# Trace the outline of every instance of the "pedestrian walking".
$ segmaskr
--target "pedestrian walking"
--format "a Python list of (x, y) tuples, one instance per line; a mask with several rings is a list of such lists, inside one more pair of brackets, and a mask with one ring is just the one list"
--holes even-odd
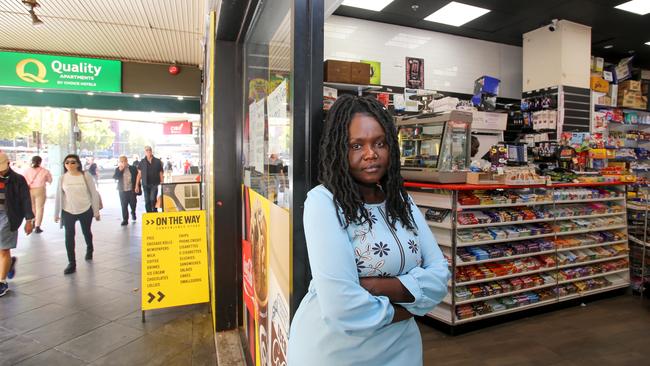
[(145, 157), (138, 163), (138, 173), (136, 181), (136, 194), (142, 191), (144, 195), (146, 212), (158, 212), (156, 206), (156, 202), (158, 194), (158, 187), (163, 181), (163, 165), (160, 159), (154, 157), (151, 146), (145, 146)]
[(94, 248), (91, 227), (93, 216), (98, 222), (100, 219), (101, 199), (96, 189), (92, 176), (83, 170), (79, 156), (71, 153), (64, 160), (64, 173), (59, 179), (56, 193), (54, 218), (56, 223), (60, 221), (65, 229), (65, 243), (69, 263), (64, 270), (64, 274), (70, 274), (76, 272), (75, 239), (75, 224), (79, 221), (86, 244), (85, 260), (92, 260)]
[(10, 168), (8, 155), (4, 152), (0, 152), (0, 297), (5, 295), (9, 289), (7, 279), (11, 279), (15, 276), (15, 272), (17, 259), (11, 256), (11, 250), (17, 247), (18, 231), (24, 219), (26, 221), (24, 229), (27, 236), (32, 232), (34, 215), (32, 211), (29, 187), (24, 177), (15, 172)]
[(124, 226), (128, 224), (128, 208), (131, 207), (131, 218), (134, 223), (136, 220), (136, 212), (137, 200), (135, 191), (137, 176), (137, 168), (129, 164), (126, 156), (123, 155), (119, 157), (118, 166), (115, 170), (113, 177), (117, 182), (117, 189), (119, 194), (122, 212), (122, 220), (121, 225)]
[(29, 186), (30, 192), (32, 209), (35, 215), (35, 225), (34, 232), (38, 234), (42, 233), (43, 231), (41, 227), (43, 217), (44, 207), (46, 200), (46, 184), (52, 183), (52, 176), (49, 170), (43, 167), (42, 166), (42, 159), (39, 155), (32, 157), (31, 167), (24, 172), (24, 176)]

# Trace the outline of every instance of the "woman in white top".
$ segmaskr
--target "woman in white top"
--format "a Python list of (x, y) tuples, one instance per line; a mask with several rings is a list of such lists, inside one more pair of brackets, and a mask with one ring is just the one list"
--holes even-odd
[(46, 200), (46, 184), (52, 183), (52, 177), (49, 170), (41, 166), (42, 162), (42, 158), (39, 156), (34, 156), (32, 159), (31, 167), (24, 172), (24, 176), (30, 188), (30, 193), (32, 206), (35, 216), (35, 224), (34, 233), (42, 233), (41, 225), (43, 216), (44, 205)]
[(79, 220), (87, 247), (85, 260), (93, 260), (93, 238), (91, 230), (91, 225), (93, 216), (99, 222), (100, 198), (95, 186), (93, 178), (88, 173), (84, 172), (78, 155), (70, 154), (64, 160), (64, 173), (60, 178), (58, 184), (55, 203), (55, 222), (62, 221), (62, 225), (65, 229), (65, 237), (66, 249), (69, 263), (63, 274), (70, 274), (76, 272), (75, 241), (75, 223)]

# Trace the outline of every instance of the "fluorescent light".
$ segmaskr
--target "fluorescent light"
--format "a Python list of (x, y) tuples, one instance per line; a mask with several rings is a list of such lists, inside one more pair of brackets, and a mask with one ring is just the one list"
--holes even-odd
[(41, 93), (43, 93), (45, 91), (41, 89), (36, 89), (36, 92)]
[(359, 8), (375, 11), (380, 11), (385, 8), (389, 4), (395, 0), (344, 0), (342, 5)]
[(93, 92), (87, 92), (87, 95), (92, 96), (96, 93)]
[(491, 11), (490, 10), (460, 3), (452, 1), (437, 11), (425, 18), (424, 20), (445, 24), (458, 27), (471, 21)]
[(641, 15), (645, 15), (650, 13), (650, 1), (646, 0), (633, 0), (616, 6), (615, 8), (626, 11), (634, 13)]
[(140, 98), (140, 95), (138, 94), (134, 94), (133, 97), (136, 98)]
[(647, 42), (644, 44), (650, 46), (650, 41), (648, 42)]
[(606, 45), (602, 47), (605, 49), (610, 49), (614, 47), (613, 45)]
[(184, 98), (183, 96), (179, 96), (178, 95), (177, 100), (181, 101), (185, 99)]

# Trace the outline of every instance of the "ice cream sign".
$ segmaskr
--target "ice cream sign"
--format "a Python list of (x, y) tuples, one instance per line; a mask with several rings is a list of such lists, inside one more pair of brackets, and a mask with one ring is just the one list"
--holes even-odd
[(39, 89), (58, 89), (67, 90), (90, 91), (121, 92), (121, 62), (113, 60), (93, 59), (51, 55), (31, 54), (11, 52), (0, 52), (0, 86), (6, 86), (25, 87)]

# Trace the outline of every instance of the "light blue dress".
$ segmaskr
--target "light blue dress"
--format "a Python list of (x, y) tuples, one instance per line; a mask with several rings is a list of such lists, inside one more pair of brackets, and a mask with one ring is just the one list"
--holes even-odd
[(345, 230), (336, 218), (343, 213), (336, 210), (331, 193), (322, 185), (311, 190), (305, 203), (303, 220), (311, 269), (313, 278), (291, 324), (288, 351), (288, 366), (394, 365), (399, 366), (422, 365), (422, 344), (419, 330), (414, 319), (391, 324), (395, 310), (386, 296), (373, 296), (359, 285), (359, 277), (389, 276), (398, 278), (414, 297), (414, 302), (399, 304), (415, 315), (423, 315), (432, 310), (446, 295), (449, 276), (448, 266), (420, 210), (410, 202), (418, 232), (417, 236), (398, 222), (394, 231), (388, 223), (384, 203), (365, 205), (373, 222), (371, 231), (368, 224), (360, 225), (351, 224)]

